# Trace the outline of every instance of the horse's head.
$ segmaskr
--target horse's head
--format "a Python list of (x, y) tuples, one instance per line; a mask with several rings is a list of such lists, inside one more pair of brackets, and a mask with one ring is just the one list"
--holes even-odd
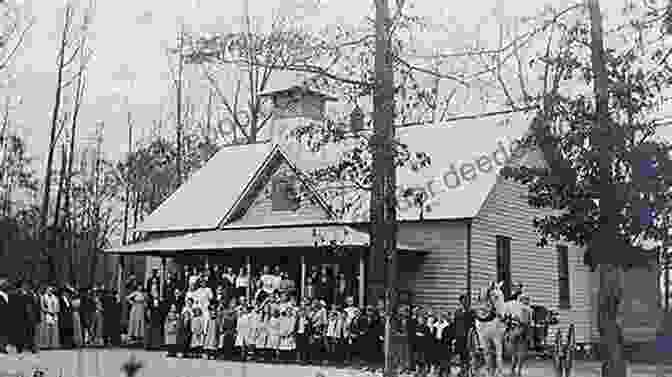
[(504, 294), (502, 290), (503, 282), (495, 282), (493, 281), (486, 290), (485, 299), (493, 308), (497, 308), (499, 306), (504, 303)]

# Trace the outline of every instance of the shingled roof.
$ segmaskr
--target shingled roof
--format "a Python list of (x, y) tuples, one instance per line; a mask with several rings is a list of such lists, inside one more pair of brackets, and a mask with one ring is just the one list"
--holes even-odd
[[(451, 165), (459, 174), (461, 165), (467, 163), (476, 164), (476, 160), (482, 157), (492, 158), (493, 153), (502, 145), (507, 148), (527, 130), (528, 121), (521, 115), (500, 117), (492, 117), (455, 122), (449, 125), (418, 126), (401, 129), (397, 132), (400, 142), (408, 145), (411, 151), (428, 153), (432, 161), (431, 166), (415, 173), (406, 168), (398, 169), (397, 184), (402, 187), (431, 187), (435, 193), (429, 209), (423, 212), (423, 219), (463, 219), (475, 217), (497, 181), (498, 172), (501, 167), (494, 164), (491, 173), (476, 172), (476, 177), (453, 188), (441, 187), (445, 173), (451, 170)], [(221, 150), (140, 224), (135, 230), (145, 232), (199, 230), (215, 229), (219, 226), (226, 226), (222, 222), (256, 174), (274, 148), (267, 143), (226, 147)], [(352, 190), (342, 195), (342, 201), (359, 201), (358, 212), (350, 211), (340, 222), (368, 222), (368, 193)], [(292, 153), (287, 153), (288, 157), (297, 168), (303, 171), (333, 162), (334, 153), (327, 153), (329, 161), (320, 162), (304, 154), (299, 158), (292, 159)], [(420, 220), (420, 209), (412, 208), (399, 212), (399, 220)], [(339, 201), (330, 201), (332, 205), (337, 207)]]

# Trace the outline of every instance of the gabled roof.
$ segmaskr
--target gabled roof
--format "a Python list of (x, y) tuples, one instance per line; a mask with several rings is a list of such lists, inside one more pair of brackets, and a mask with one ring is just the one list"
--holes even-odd
[[(406, 167), (398, 169), (397, 182), (400, 187), (430, 187), (435, 194), (429, 209), (424, 211), (423, 218), (429, 220), (444, 220), (472, 218), (476, 216), (496, 182), (500, 167), (495, 164), (489, 173), (476, 172), (476, 178), (468, 182), (462, 181), (458, 187), (448, 188), (443, 185), (445, 174), (450, 173), (452, 166), (460, 175), (460, 167), (466, 163), (475, 164), (480, 157), (491, 157), (499, 149), (498, 141), (506, 148), (525, 133), (530, 122), (523, 115), (507, 115), (507, 116), (465, 120), (446, 125), (442, 124), (404, 128), (397, 131), (399, 141), (408, 145), (411, 152), (425, 152), (431, 157), (431, 165), (415, 173)], [(268, 144), (256, 144), (224, 148), (172, 195), (135, 230), (142, 231), (157, 231), (214, 229), (225, 224), (228, 216), (239, 202), (274, 153), (281, 153), (297, 171), (305, 171), (332, 164), (340, 153), (338, 145), (333, 147), (325, 153), (311, 155), (308, 151), (297, 154), (284, 149), (280, 150)], [(359, 202), (359, 215), (351, 212), (341, 220), (347, 222), (368, 222), (368, 192), (352, 190), (343, 194), (341, 200), (330, 200), (328, 205), (321, 201), (327, 207), (337, 209), (340, 202)], [(420, 220), (420, 211), (416, 207), (399, 212), (399, 220)]]
[(162, 231), (195, 230), (215, 229), (232, 207), (240, 195), (243, 188), (252, 178), (268, 154), (269, 145), (265, 144), (253, 144), (221, 148), (201, 169), (197, 171), (138, 226), (134, 230), (143, 232)]
[(220, 223), (220, 226), (224, 226), (237, 213), (246, 211), (251, 203), (249, 197), (258, 193), (253, 192), (256, 183), (263, 178), (264, 174), (268, 173), (274, 166), (277, 170), (278, 165), (272, 163), (278, 161), (285, 162), (292, 170), (296, 176), (303, 185), (311, 194), (315, 200), (327, 214), (328, 218), (335, 220), (335, 215), (329, 206), (324, 200), (322, 196), (315, 191), (313, 186), (297, 168), (294, 163), (292, 163), (279, 145), (274, 145), (261, 165), (257, 168), (255, 173), (245, 186), (235, 203), (228, 211)]

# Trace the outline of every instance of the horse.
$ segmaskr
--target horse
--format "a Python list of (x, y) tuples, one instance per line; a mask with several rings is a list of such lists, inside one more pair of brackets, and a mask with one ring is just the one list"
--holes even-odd
[(512, 368), (512, 376), (520, 375), (522, 371), (522, 363), (524, 354), (525, 340), (523, 336), (524, 327), (520, 324), (528, 322), (528, 313), (525, 305), (517, 301), (504, 301), (504, 296), (501, 289), (503, 282), (496, 283), (492, 282), (488, 288), (481, 291), (480, 300), (484, 307), (481, 311), (485, 314), (477, 315), (475, 327), (481, 349), (486, 352), (488, 362), (494, 357), (494, 365), (490, 362), (488, 366), (490, 376), (502, 376), (503, 356), (505, 338), (509, 338), (514, 346), (514, 360)]

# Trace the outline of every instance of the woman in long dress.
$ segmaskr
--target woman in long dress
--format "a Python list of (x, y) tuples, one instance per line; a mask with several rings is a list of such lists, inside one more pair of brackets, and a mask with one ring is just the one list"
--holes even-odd
[(163, 343), (163, 336), (162, 332), (164, 324), (163, 307), (158, 297), (149, 296), (147, 312), (148, 325), (147, 326), (147, 336), (145, 340), (145, 348), (149, 350), (159, 349)]
[(42, 336), (40, 348), (45, 349), (56, 349), (60, 347), (60, 343), (58, 325), (58, 321), (59, 311), (60, 311), (58, 298), (54, 294), (55, 290), (54, 287), (47, 287), (45, 292), (41, 299), (42, 321)]
[(72, 300), (73, 331), (73, 342), (76, 348), (82, 347), (84, 340), (83, 334), (83, 330), (81, 318), (81, 295), (77, 294), (79, 295), (74, 296)]
[(103, 341), (103, 324), (104, 320), (103, 315), (103, 305), (101, 297), (101, 291), (98, 290), (94, 292), (92, 300), (93, 300), (92, 305), (93, 310), (91, 331), (92, 343), (96, 346), (102, 346), (104, 342)]
[(128, 336), (131, 341), (135, 342), (144, 339), (146, 327), (145, 317), (146, 309), (146, 302), (147, 298), (142, 286), (138, 285), (135, 289), (126, 299), (131, 304), (131, 308), (129, 318), (129, 323)]

